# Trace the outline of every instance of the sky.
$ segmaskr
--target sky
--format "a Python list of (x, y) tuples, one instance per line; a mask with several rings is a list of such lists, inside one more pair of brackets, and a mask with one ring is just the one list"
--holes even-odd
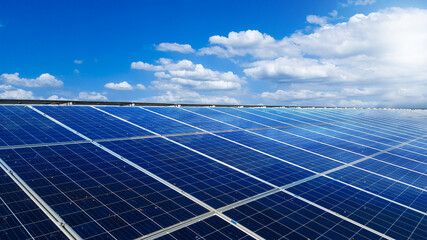
[(126, 101), (176, 103), (291, 105), (306, 106), (383, 107), (427, 108), (427, 0), (281, 0), (259, 1), (248, 0), (182, 1), (149, 0), (139, 1), (60, 1), (1, 0), (0, 5), (0, 99), (28, 99)]

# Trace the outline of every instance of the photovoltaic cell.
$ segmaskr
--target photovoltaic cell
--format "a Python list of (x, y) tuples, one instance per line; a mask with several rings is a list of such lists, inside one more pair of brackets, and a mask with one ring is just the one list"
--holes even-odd
[(82, 140), (80, 137), (70, 132), (64, 128), (27, 107), (21, 106), (8, 106), (0, 105), (0, 146), (34, 144)]
[(272, 189), (272, 187), (246, 175), (189, 150), (185, 148), (161, 138), (146, 139), (123, 141), (103, 142), (104, 146), (123, 156), (142, 167), (171, 183), (195, 197), (215, 208), (222, 207)]
[(207, 210), (166, 186), (92, 144), (76, 144), (74, 145), (29, 148), (24, 148), (0, 151), (0, 156), (16, 173), (75, 230), (82, 238), (106, 238), (114, 236), (119, 239), (133, 239), (191, 218), (206, 212)]
[(111, 116), (107, 114), (87, 106), (36, 106), (36, 108), (82, 134), (92, 139), (118, 138), (139, 136), (154, 135), (150, 133)]
[(8, 239), (12, 240), (21, 239), (68, 239), (60, 230), (30, 198), (19, 187), (4, 171), (0, 169), (0, 239), (4, 240)]

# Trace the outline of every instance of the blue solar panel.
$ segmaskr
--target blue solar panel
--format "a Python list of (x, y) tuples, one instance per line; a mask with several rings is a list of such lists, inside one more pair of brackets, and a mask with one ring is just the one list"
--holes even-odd
[(30, 148), (24, 148), (0, 151), (0, 156), (47, 203), (83, 238), (98, 237), (115, 237), (121, 239), (135, 238), (169, 226), (199, 215), (208, 211), (202, 207), (122, 161), (97, 147), (91, 144), (78, 144), (72, 145)]
[(163, 117), (145, 110), (135, 107), (98, 107), (105, 111), (113, 114), (119, 117), (129, 121), (147, 129), (154, 131), (158, 134), (166, 134), (189, 133), (199, 132), (201, 131), (169, 119)]
[(92, 139), (118, 138), (139, 136), (154, 135), (150, 133), (111, 116), (107, 114), (90, 107), (84, 106), (36, 106), (36, 108), (71, 128)]
[(162, 138), (156, 138), (154, 139), (144, 139), (136, 140), (107, 142), (103, 143), (104, 146), (123, 156), (160, 177), (173, 184), (213, 207), (218, 208), (272, 189), (270, 186), (239, 172), (194, 152), (170, 142)]
[(0, 146), (15, 145), (33, 144), (57, 142), (72, 141), (82, 140), (81, 138), (62, 127), (42, 116), (29, 108), (22, 106), (8, 106), (0, 105)]
[(360, 227), (302, 201), (297, 198), (281, 192), (268, 196), (225, 212), (225, 214), (233, 219), (266, 239), (316, 239), (320, 238), (327, 239), (380, 239), (381, 237)]
[[(11, 169), (21, 183), (42, 199), (45, 211), (57, 214), (83, 239), (127, 239), (160, 237), (164, 239), (249, 239), (256, 235), (269, 239), (377, 239), (381, 238), (420, 239), (427, 235), (426, 205), (427, 135), (425, 111), (398, 111), (355, 109), (332, 109), (189, 107), (34, 106), (35, 110), (30, 107), (0, 105), (0, 163), (3, 169)], [(60, 239), (66, 237), (61, 230), (38, 206), (33, 198), (29, 198), (7, 174), (0, 170), (0, 239)], [(76, 132), (85, 136), (92, 143), (83, 143)], [(53, 120), (42, 114), (47, 113)]]
[[(232, 140), (251, 146), (255, 149), (257, 149), (289, 162), (293, 163), (297, 165), (317, 172), (322, 172), (343, 165), (343, 164), (333, 160), (287, 145), (259, 136), (250, 133), (244, 132), (236, 132), (234, 133), (223, 133), (217, 134)], [(263, 133), (269, 130), (257, 130), (256, 133)], [(352, 160), (358, 159), (360, 157), (356, 157)]]
[(253, 238), (237, 228), (226, 222), (217, 216), (214, 216), (207, 219), (193, 224), (185, 228), (175, 231), (168, 235), (162, 237), (157, 239), (167, 240), (196, 239), (217, 240), (221, 239), (240, 240), (249, 240)]
[(280, 186), (288, 184), (293, 182), (313, 175), (313, 173), (303, 169), (294, 166), (274, 158), (236, 144), (209, 134), (204, 134), (202, 135), (184, 136), (174, 137), (170, 138), (174, 140), (228, 164), (269, 182)]
[(0, 169), (0, 239), (4, 240), (7, 239), (13, 240), (20, 239), (67, 239), (65, 235), (60, 230), (30, 198), (19, 187), (4, 171)]
[(425, 191), (400, 183), (365, 171), (352, 167), (348, 167), (338, 171), (328, 174), (330, 176), (341, 181), (376, 194), (386, 198), (416, 209), (426, 213), (427, 210), (427, 205), (425, 204), (427, 200), (427, 194)]
[(354, 188), (323, 177), (321, 177), (301, 184), (289, 189), (289, 191), (300, 196), (338, 213), (344, 216), (384, 234), (397, 239), (423, 239), (427, 234), (427, 220), (424, 215), (409, 209)]
[(175, 108), (155, 107), (149, 107), (145, 108), (153, 111), (173, 118), (184, 122), (203, 129), (207, 131), (214, 131), (235, 130), (239, 128), (233, 127), (217, 121), (196, 114), (192, 112), (183, 110), (183, 108)]
[(227, 123), (240, 128), (246, 128), (244, 129), (255, 128), (260, 128), (264, 127), (263, 125), (247, 121), (247, 120), (242, 119), (219, 112), (211, 109), (205, 108), (186, 108), (187, 110), (203, 115), (207, 117)]

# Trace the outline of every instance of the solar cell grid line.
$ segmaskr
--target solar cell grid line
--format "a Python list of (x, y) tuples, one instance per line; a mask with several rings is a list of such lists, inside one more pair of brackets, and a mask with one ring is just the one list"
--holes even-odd
[[(394, 181), (399, 182), (403, 184), (405, 184), (409, 186), (412, 186), (406, 183), (402, 182), (399, 181), (385, 176), (379, 175), (380, 176), (385, 177)], [(376, 174), (376, 173), (363, 169), (361, 170), (367, 171), (371, 173)], [(411, 187), (418, 188), (414, 186), (413, 186)], [(188, 145), (188, 143), (184, 143), (187, 145)], [(401, 145), (405, 144), (407, 143), (403, 143)], [(421, 189), (419, 189), (423, 191), (425, 190)], [(396, 147), (400, 146), (398, 145), (399, 146), (394, 146)], [(356, 162), (358, 162), (357, 160)]]
[(427, 200), (427, 193), (391, 180), (374, 175), (360, 170), (353, 167), (347, 167), (330, 173), (324, 174), (344, 183), (347, 183), (360, 189), (363, 189), (395, 202), (399, 204), (399, 203), (412, 210), (417, 211), (423, 214), (427, 212), (427, 206), (424, 204)]
[(388, 153), (384, 153), (377, 156), (376, 159), (379, 159), (386, 162), (392, 163), (395, 165), (402, 166), (406, 168), (411, 169), (415, 171), (420, 173), (427, 174), (427, 163), (416, 160), (409, 157), (405, 157), (393, 154), (392, 154)]
[(104, 113), (98, 111), (88, 106), (34, 106), (34, 108), (38, 109), (68, 126), (88, 137), (92, 139), (104, 139), (109, 138), (130, 137), (151, 135), (150, 133), (120, 121)]
[(426, 236), (427, 222), (424, 217), (425, 215), (400, 206), (393, 203), (371, 195), (330, 179), (324, 177), (320, 177), (288, 189), (288, 191), (302, 198), (306, 198), (310, 201), (337, 212), (349, 218), (395, 239), (407, 239), (413, 232), (416, 239), (422, 239)]
[[(104, 227), (106, 232), (119, 239), (126, 239), (135, 238), (161, 228), (195, 216), (207, 211), (195, 203), (185, 198), (180, 194), (167, 187), (92, 144), (85, 144), (81, 145), (73, 145), (49, 147), (39, 147), (36, 152), (53, 166), (49, 168), (41, 159), (37, 159), (40, 164), (32, 164), (36, 169), (40, 169), (42, 175), (50, 177), (48, 182), (51, 182), (72, 200), (73, 204), (82, 208), (83, 212), (92, 218), (86, 218), (88, 222), (95, 222)], [(78, 212), (71, 214), (67, 212), (62, 212), (66, 221), (73, 223), (72, 227), (82, 235), (87, 234), (84, 229), (85, 221), (80, 221), (84, 217)], [(56, 203), (57, 198), (50, 198), (52, 194), (46, 193), (46, 197), (53, 208), (60, 208), (61, 204)], [(34, 191), (43, 191), (46, 186), (33, 186)], [(64, 170), (70, 173), (65, 175)]]
[[(194, 148), (188, 146), (172, 139), (171, 137), (165, 137), (161, 136), (165, 139), (185, 148), (208, 158), (221, 164), (240, 172), (269, 185), (273, 186), (273, 184), (263, 179), (245, 171), (241, 170), (242, 165), (237, 165), (240, 167), (236, 167), (226, 162), (217, 159)], [(300, 174), (304, 176), (298, 176), (298, 179), (303, 178), (308, 175), (314, 174), (316, 172), (294, 165), (296, 164), (287, 164), (280, 161), (273, 164), (277, 167), (277, 164), (281, 164), (279, 169), (288, 169), (291, 170), (291, 174), (295, 175), (296, 174)], [(292, 182), (295, 177), (291, 177), (291, 175), (287, 175), (283, 176), (283, 170), (281, 170), (280, 174), (280, 178), (285, 179), (287, 183)], [(267, 173), (270, 175), (262, 175), (265, 176), (270, 176), (273, 171), (278, 171), (278, 168), (270, 168), (269, 167), (268, 171), (264, 170), (263, 173)], [(235, 153), (244, 151), (248, 151), (247, 148), (241, 147), (239, 151), (235, 151)], [(124, 119), (122, 120), (134, 125), (138, 127), (142, 127), (135, 124)], [(257, 154), (252, 151), (249, 151), (252, 158)], [(259, 168), (267, 164), (267, 160), (262, 166), (257, 165), (256, 167)], [(257, 156), (256, 160), (259, 162), (262, 157)], [(270, 162), (271, 160), (267, 155), (267, 157), (261, 154), (265, 158), (267, 158)], [(240, 164), (249, 161), (246, 158), (244, 162), (240, 161)], [(231, 144), (235, 149), (236, 145), (235, 144)], [(210, 132), (207, 132), (209, 136), (212, 135)], [(188, 135), (184, 135), (181, 137), (190, 136)], [(104, 110), (98, 109), (102, 112)], [(223, 140), (226, 142), (231, 142), (229, 141)], [(298, 171), (299, 168), (303, 170)], [(276, 178), (278, 176), (273, 174)], [(122, 118), (115, 116), (119, 119)], [(200, 143), (204, 143), (201, 140)], [(226, 156), (223, 153), (222, 156)], [(148, 131), (152, 130), (146, 129)], [(199, 136), (198, 134), (194, 136)], [(294, 168), (294, 166), (298, 168)], [(155, 132), (152, 133), (156, 134)]]
[[(364, 131), (377, 132), (381, 132), (385, 134), (397, 136), (404, 138), (409, 136), (410, 137), (417, 134), (420, 135), (424, 133), (425, 133), (425, 131), (419, 132), (421, 131), (412, 131), (405, 128), (399, 127), (399, 126), (395, 124), (390, 126), (383, 124), (384, 120), (381, 120), (381, 124), (379, 124), (375, 121), (370, 121), (369, 124), (364, 122), (363, 123), (361, 122), (359, 127), (364, 129)], [(326, 115), (324, 111), (319, 113), (317, 112), (316, 116), (320, 117), (321, 116), (325, 117), (323, 118), (331, 119), (337, 113), (329, 113), (329, 111)], [(350, 119), (350, 117), (343, 115), (338, 116), (342, 119)], [(401, 131), (396, 131), (396, 127), (397, 128), (401, 129)], [(360, 118), (355, 117), (359, 120)], [(314, 115), (312, 114), (310, 112), (310, 115)]]
[[(314, 135), (321, 135), (330, 137), (342, 140), (342, 141), (349, 142), (363, 146), (368, 146), (375, 149), (380, 149), (382, 150), (387, 148), (394, 143), (398, 143), (397, 141), (384, 139), (385, 138), (375, 138), (375, 140), (362, 138), (358, 136), (349, 135), (347, 131), (345, 134), (335, 130), (327, 128), (326, 126), (331, 126), (332, 122), (325, 122), (325, 124), (313, 126), (296, 126), (293, 128), (286, 129), (286, 131), (292, 132), (293, 131), (300, 131), (301, 135), (305, 133), (308, 137), (314, 133)], [(260, 111), (255, 109), (236, 109), (248, 113), (281, 122), (288, 121), (288, 118), (268, 112), (264, 111)], [(340, 133), (340, 135), (332, 134), (332, 132), (336, 133)], [(300, 123), (306, 123), (303, 121), (298, 120)], [(385, 143), (391, 144), (387, 146)], [(317, 129), (317, 131), (314, 130)]]
[[(373, 172), (367, 169), (357, 167), (360, 169), (364, 169), (362, 170), (367, 171), (383, 177), (385, 177), (392, 180), (405, 184), (424, 191), (424, 189), (420, 188), (417, 183), (417, 185), (410, 184), (415, 182), (405, 181), (397, 180), (393, 178), (391, 178), (387, 176), (379, 174), (375, 172)], [(285, 144), (287, 144), (272, 138), (267, 137), (263, 135), (261, 135), (259, 136), (264, 137), (271, 140)], [(341, 161), (334, 159), (330, 159), (338, 162), (342, 162)], [(252, 131), (246, 131), (252, 133), (259, 135), (259, 134), (255, 133)], [(230, 137), (231, 136), (227, 136), (229, 137), (225, 139), (229, 139)], [(406, 144), (411, 141), (409, 141), (404, 144)], [(324, 157), (326, 156), (321, 155)], [(413, 141), (415, 140), (410, 140)], [(183, 110), (185, 110), (184, 108)], [(178, 121), (177, 119), (176, 121)], [(326, 158), (328, 158), (327, 156)], [(405, 180), (404, 178), (403, 180)]]
[[(357, 225), (361, 225), (359, 224), (358, 223), (353, 221), (349, 219), (345, 219), (352, 222)], [(366, 226), (361, 226), (363, 227), (370, 230), (371, 231), (376, 232), (374, 233), (379, 233), (369, 228), (364, 227)], [(328, 209), (324, 209), (326, 211), (330, 211)], [(317, 207), (321, 207), (321, 208), (323, 207), (319, 206)], [(284, 190), (283, 190), (281, 191), (286, 191)], [(305, 200), (303, 201), (308, 201), (306, 200)]]
[(157, 115), (143, 110), (137, 107), (95, 107), (98, 109), (105, 111), (105, 113), (109, 113), (136, 124), (147, 129), (156, 129), (156, 133), (160, 135), (168, 134), (185, 133), (194, 133), (199, 131), (194, 128), (187, 126), (180, 125), (173, 121), (160, 117)]
[[(240, 129), (259, 128), (265, 127), (261, 125), (256, 123), (245, 121), (239, 120), (241, 119), (231, 117), (226, 115), (219, 115), (213, 111), (212, 112), (212, 108), (179, 108), (196, 114), (204, 116), (208, 119), (214, 120), (218, 122), (223, 122), (231, 123), (227, 125), (237, 127)], [(215, 119), (218, 118), (220, 119)]]
[(400, 111), (394, 110), (387, 110), (378, 109), (374, 110), (357, 111), (357, 112), (349, 110), (350, 111), (342, 111), (338, 110), (334, 111), (327, 111), (321, 110), (319, 111), (315, 110), (312, 112), (319, 112), (323, 114), (321, 115), (327, 116), (331, 116), (331, 117), (339, 115), (345, 118), (365, 118), (369, 122), (381, 121), (381, 125), (383, 125), (394, 128), (397, 127), (404, 127), (409, 132), (416, 133), (425, 132), (420, 127), (416, 121), (412, 121), (408, 124), (407, 120), (411, 120), (405, 117), (401, 117), (397, 114), (403, 113), (401, 112), (413, 113), (413, 110), (404, 110)]
[[(379, 125), (376, 121), (374, 117), (370, 117), (372, 118), (369, 118), (369, 122), (375, 125), (377, 125), (392, 128), (400, 127), (401, 129), (402, 127), (409, 133), (426, 133), (426, 131), (424, 130), (422, 122), (417, 122), (411, 121), (411, 123), (407, 123), (408, 118), (403, 118), (395, 119), (397, 120), (386, 118), (388, 119), (381, 119), (381, 125)], [(337, 112), (327, 111), (319, 111), (322, 112), (326, 115), (327, 114), (334, 116), (337, 114), (343, 115), (341, 111)], [(350, 117), (360, 118), (360, 116), (353, 114), (350, 112), (346, 112), (345, 117), (352, 118)], [(400, 113), (396, 110), (391, 110), (393, 111), (388, 111), (391, 113)], [(376, 113), (377, 112), (381, 111), (383, 115), (386, 110), (376, 110)], [(413, 112), (413, 110), (401, 110), (404, 111), (408, 112)]]
[[(16, 172), (12, 170), (4, 160), (0, 156), (0, 167), (6, 174), (4, 175), (0, 175), (1, 180), (0, 185), (1, 186), (0, 195), (5, 201), (10, 203), (9, 205), (14, 212), (21, 217), (23, 222), (29, 226), (29, 230), (36, 236), (51, 234), (58, 237), (58, 239), (66, 238), (78, 240), (81, 238), (49, 205), (35, 192), (23, 180)], [(32, 212), (32, 216), (27, 216), (26, 213)], [(20, 199), (17, 202), (16, 199)]]
[[(388, 163), (392, 165), (399, 166), (403, 168), (405, 168), (412, 171), (416, 171), (420, 173), (424, 173), (424, 171), (416, 170), (412, 168), (407, 168), (403, 165), (402, 161), (398, 162), (399, 161), (394, 161), (398, 163), (396, 164), (392, 162), (385, 161), (375, 158), (375, 160), (376, 160)], [(403, 160), (408, 160), (413, 163), (412, 164), (414, 167), (414, 164), (418, 164), (413, 162), (415, 160), (406, 157), (398, 156), (397, 155), (395, 156), (402, 159)], [(383, 146), (385, 147), (378, 150), (383, 150), (389, 148), (390, 146), (391, 145), (387, 146), (385, 145)], [(302, 127), (295, 127), (298, 129), (305, 129)], [(293, 129), (291, 129), (286, 129), (286, 131), (289, 131)], [(311, 133), (315, 132), (313, 131), (307, 130)], [(404, 161), (405, 164), (409, 163), (408, 162), (408, 161)], [(408, 143), (410, 144), (414, 142), (416, 142), (415, 141)], [(323, 135), (323, 133), (318, 133), (321, 134)], [(255, 114), (257, 113), (253, 113), (251, 114)], [(257, 116), (261, 116), (263, 115), (259, 115)], [(313, 137), (311, 136), (310, 136), (308, 137)], [(342, 141), (347, 141), (345, 140), (344, 140)], [(423, 164), (422, 161), (421, 164)], [(410, 165), (412, 165), (411, 164), (407, 164)], [(406, 158), (404, 159), (401, 158)], [(249, 113), (251, 113), (250, 111)], [(263, 117), (265, 117), (264, 115)], [(266, 118), (268, 118), (267, 116)]]
[(39, 143), (61, 142), (65, 141), (82, 140), (77, 136), (70, 133), (61, 127), (36, 114), (25, 106), (10, 106), (0, 105), (0, 146), (21, 145)]
[(2, 216), (1, 222), (0, 226), (2, 226), (0, 230), (0, 238), (3, 239), (35, 239), (34, 237), (28, 230), (15, 214), (9, 207), (5, 201), (0, 197), (0, 216)]
[(150, 139), (119, 141), (112, 141), (103, 143), (104, 146), (126, 158), (171, 183), (214, 208), (218, 208), (272, 189), (272, 187), (237, 171), (207, 158), (199, 154), (184, 148), (162, 138)]
[(147, 108), (154, 111), (164, 114), (168, 115), (168, 113), (171, 114), (171, 113), (179, 115), (178, 119), (185, 119), (185, 121), (192, 125), (199, 127), (203, 127), (205, 130), (210, 131), (233, 130), (237, 130), (238, 128), (227, 125), (208, 119), (203, 119), (203, 121), (197, 118), (192, 117), (194, 116), (194, 115), (190, 113), (182, 111), (178, 111), (177, 112), (176, 107), (145, 107)]
[[(385, 138), (397, 141), (404, 141), (409, 139), (414, 136), (409, 136), (405, 134), (392, 132), (393, 133), (389, 133), (385, 130), (375, 130), (371, 127), (365, 127), (362, 122), (353, 123), (355, 122), (351, 123), (345, 122), (347, 123), (339, 123), (333, 124), (331, 125), (337, 126), (351, 130), (352, 130), (365, 134), (365, 137), (367, 137), (366, 135)], [(310, 119), (317, 118), (315, 119), (321, 118), (321, 114), (316, 114), (315, 116), (311, 114), (307, 114), (303, 115), (303, 113), (296, 112), (286, 111), (286, 114), (289, 115), (297, 116), (304, 119)], [(326, 118), (326, 122), (335, 121), (334, 119)], [(284, 113), (284, 111), (278, 110), (278, 112), (280, 112)], [(325, 122), (321, 120), (320, 120), (318, 121)], [(347, 118), (342, 118), (345, 119)]]
[[(208, 205), (189, 194), (170, 183), (155, 175), (143, 168), (137, 165), (116, 153), (106, 148), (100, 144), (93, 141), (87, 137), (79, 133), (51, 117), (36, 109), (32, 108), (32, 109), (53, 121), (84, 138), (85, 139), (89, 140), (96, 146), (116, 157), (122, 161), (134, 167), (140, 171), (160, 182), (166, 186), (170, 188), (176, 192), (184, 196), (185, 199), (190, 199), (195, 203), (199, 204), (200, 208), (204, 208), (204, 210), (208, 209), (217, 213), (222, 219), (229, 221), (228, 217), (218, 212), (214, 209)], [(154, 132), (132, 123), (124, 119), (104, 111), (95, 107), (93, 108), (122, 120), (133, 125), (152, 133), (158, 136), (158, 134)], [(256, 238), (260, 238), (258, 235), (252, 232), (243, 226), (237, 225), (237, 227), (246, 233)], [(203, 212), (199, 213), (200, 214)]]
[[(323, 153), (323, 148), (320, 152), (322, 146), (326, 152), (332, 148), (334, 148), (336, 154), (344, 155), (347, 154), (350, 156), (350, 159), (355, 157), (356, 155), (360, 156), (364, 156), (372, 154), (380, 150), (372, 148), (368, 146), (362, 146), (356, 143), (346, 141), (346, 145), (344, 149), (344, 147), (337, 146), (337, 142), (345, 141), (341, 139), (337, 139), (334, 143), (334, 138), (324, 135), (322, 141), (315, 139), (310, 136), (305, 136), (297, 132), (292, 132), (281, 129), (270, 129), (272, 130), (261, 131), (264, 132), (270, 132), (274, 135), (282, 135), (281, 140), (293, 145), (298, 146), (304, 148), (308, 148), (303, 145), (308, 145), (312, 149), (317, 149), (317, 153)], [(258, 121), (263, 121), (264, 118), (271, 122), (276, 121), (269, 119), (265, 118), (248, 113), (241, 111), (236, 110), (232, 109), (236, 112), (233, 113), (231, 109), (223, 113), (227, 114), (249, 121), (256, 122), (251, 116), (256, 116), (258, 119)], [(327, 142), (327, 138), (331, 138), (332, 142)], [(297, 138), (288, 138), (289, 135), (296, 137)], [(271, 126), (264, 123), (258, 123), (267, 126)], [(223, 112), (222, 110), (214, 110), (216, 111)], [(347, 161), (342, 158), (341, 158), (342, 161)], [(281, 132), (276, 134), (276, 131)], [(243, 116), (240, 114), (247, 114)]]
[[(326, 125), (318, 126), (315, 128), (311, 128), (310, 131), (314, 131), (315, 132), (319, 131), (319, 133), (324, 133), (318, 129), (317, 128), (324, 129), (326, 129), (334, 132), (334, 133), (328, 132), (328, 135), (339, 136), (345, 134), (343, 135), (348, 135), (348, 133), (344, 132), (338, 132), (336, 129), (335, 131), (336, 127), (332, 128), (332, 126), (329, 126), (325, 124)], [(268, 113), (268, 114), (279, 117), (285, 117), (269, 112)], [(354, 136), (353, 134), (349, 136), (352, 136), (358, 138), (359, 138), (366, 139), (360, 136)], [(381, 143), (384, 145), (393, 146), (392, 144), (386, 143)], [(354, 142), (359, 142), (353, 138), (351, 141)], [(401, 154), (397, 154), (395, 155), (402, 156)], [(418, 153), (412, 152), (412, 153), (416, 154), (420, 154)], [(335, 132), (340, 134), (341, 135), (334, 134), (336, 133)], [(344, 136), (343, 136), (339, 138), (344, 138)], [(302, 128), (307, 128), (305, 127), (299, 127)], [(420, 140), (422, 139), (417, 139), (417, 141)], [(401, 143), (399, 142), (395, 141), (397, 142), (395, 143)], [(362, 143), (365, 144), (369, 144), (367, 143)], [(373, 140), (368, 140), (371, 141)], [(379, 142), (374, 142), (377, 143)], [(413, 159), (412, 157), (411, 159)]]
[[(297, 149), (323, 158), (326, 160), (327, 159), (334, 161), (338, 161), (336, 160), (331, 158), (315, 152), (290, 144), (262, 135), (254, 131), (250, 131), (245, 129), (241, 129), (245, 131), (242, 132), (247, 132), (251, 134), (259, 136), (263, 138), (269, 139), (273, 141), (277, 142), (290, 147), (293, 149)], [(229, 123), (223, 122), (219, 120), (194, 112), (194, 114), (199, 115), (199, 116), (211, 119), (221, 122), (228, 125), (235, 126)], [(258, 151), (262, 153), (263, 154), (271, 156), (282, 161), (286, 161), (276, 156), (271, 155), (257, 149), (256, 149), (249, 147), (250, 149)], [(214, 135), (222, 138), (226, 140), (231, 141), (233, 140), (231, 140), (222, 136), (220, 136), (224, 134), (212, 134)], [(181, 121), (170, 117), (169, 116), (161, 115), (172, 119), (173, 119), (184, 124), (188, 124), (186, 123)], [(236, 141), (232, 141), (235, 143), (248, 147), (249, 146), (240, 143)], [(189, 111), (189, 110), (182, 108), (181, 107), (182, 110)], [(201, 127), (200, 130), (204, 130)], [(293, 164), (295, 163), (290, 163)]]
[[(365, 123), (368, 121), (360, 121), (355, 124), (355, 122), (347, 124), (347, 123), (341, 124), (348, 128), (363, 132), (367, 134), (376, 135), (380, 134), (382, 136), (386, 134), (388, 138), (397, 140), (401, 139), (405, 139), (414, 135), (414, 133), (405, 133), (405, 130), (401, 131), (397, 131), (388, 129), (383, 126), (377, 126), (371, 123), (369, 124)], [(309, 119), (315, 118), (318, 119), (318, 118), (325, 119), (325, 121), (334, 121), (334, 119), (344, 119), (346, 120), (353, 119), (345, 116), (334, 117), (336, 118), (323, 114), (322, 112), (317, 114), (306, 112), (300, 112), (291, 110), (287, 110), (286, 113)], [(366, 119), (360, 118), (355, 119), (362, 120)], [(280, 112), (284, 112), (282, 109)], [(418, 135), (422, 133), (418, 133)]]
[(198, 239), (215, 240), (222, 239), (245, 240), (253, 239), (252, 237), (246, 234), (238, 229), (234, 227), (217, 216), (213, 216), (209, 218), (199, 222), (193, 224), (187, 227), (173, 232), (167, 235), (155, 239), (165, 240)]
[(230, 216), (237, 222), (248, 225), (251, 229), (267, 239), (316, 239), (320, 238), (327, 239), (380, 239), (382, 237), (344, 220), (330, 213), (321, 210), (307, 203), (285, 193), (281, 192), (268, 196), (249, 203), (245, 205), (234, 208), (225, 212), (225, 214)]

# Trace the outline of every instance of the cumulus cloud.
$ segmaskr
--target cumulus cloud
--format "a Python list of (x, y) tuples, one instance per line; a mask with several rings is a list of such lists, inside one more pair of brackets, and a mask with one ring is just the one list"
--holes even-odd
[(189, 88), (201, 90), (227, 90), (240, 89), (245, 80), (230, 71), (226, 72), (215, 71), (207, 68), (200, 64), (195, 64), (188, 60), (183, 60), (175, 62), (169, 59), (162, 58), (157, 61), (158, 65), (155, 65), (142, 62), (133, 62), (130, 67), (134, 69), (139, 69), (147, 71), (154, 71), (158, 80), (151, 82), (152, 87), (161, 90), (169, 90), (185, 88)]
[(115, 83), (111, 82), (104, 85), (105, 88), (107, 88), (115, 90), (133, 90), (133, 87), (126, 81), (124, 81), (120, 83)]
[(22, 78), (19, 77), (19, 73), (9, 74), (5, 73), (1, 75), (0, 76), (0, 80), (4, 82), (5, 83), (10, 84), (15, 86), (32, 87), (60, 87), (64, 84), (63, 83), (62, 81), (57, 79), (53, 76), (48, 73), (41, 74), (40, 76), (34, 79), (30, 79)]
[(107, 100), (107, 97), (103, 95), (100, 93), (92, 91), (93, 92), (80, 92), (78, 96), (79, 99), (82, 100), (87, 100), (91, 101), (100, 100)]
[(0, 98), (3, 99), (34, 99), (34, 96), (32, 92), (21, 89), (18, 89), (14, 90), (9, 90), (1, 92), (0, 93)]
[[(241, 66), (245, 75), (251, 79), (267, 82), (274, 86), (278, 86), (281, 91), (273, 90), (260, 95), (261, 99), (267, 99), (271, 101), (294, 100), (298, 103), (309, 103), (308, 99), (300, 96), (318, 96), (315, 92), (331, 93), (333, 95), (326, 94), (319, 103), (334, 105), (357, 104), (385, 106), (424, 106), (427, 101), (427, 95), (418, 90), (427, 88), (427, 53), (427, 10), (411, 8), (406, 9), (398, 8), (390, 8), (368, 14), (357, 14), (344, 21), (334, 24), (327, 24), (328, 17), (311, 16), (307, 17), (307, 22), (319, 25), (309, 33), (297, 32), (282, 39), (275, 39), (267, 34), (254, 30), (250, 30), (239, 32), (231, 32), (226, 36), (212, 36), (209, 40), (210, 46), (200, 49), (198, 54), (209, 54), (244, 62)], [(352, 4), (362, 5), (370, 4), (374, 1), (352, 1)], [(336, 18), (338, 13), (334, 11), (329, 14), (332, 18)]]
[(192, 53), (196, 51), (190, 46), (192, 45), (187, 44), (169, 43), (161, 43), (158, 45), (156, 45), (156, 50), (161, 51), (170, 51), (184, 53)]
[(142, 84), (138, 84), (137, 83), (136, 88), (140, 90), (144, 90), (147, 88)]
[(49, 97), (48, 96), (47, 100), (67, 100), (65, 98), (61, 97), (60, 97), (57, 95), (53, 95)]
[(74, 63), (77, 64), (82, 64), (83, 62), (83, 60), (74, 60)]

